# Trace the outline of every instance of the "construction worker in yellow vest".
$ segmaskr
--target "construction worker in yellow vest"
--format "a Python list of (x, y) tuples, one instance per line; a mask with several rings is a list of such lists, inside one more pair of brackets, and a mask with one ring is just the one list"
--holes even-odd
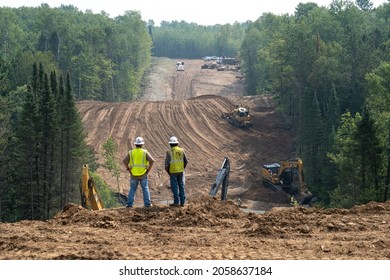
[(177, 137), (173, 136), (169, 139), (170, 149), (166, 154), (165, 163), (165, 169), (170, 177), (170, 181), (171, 189), (173, 196), (173, 204), (170, 206), (184, 206), (186, 202), (185, 185), (185, 173), (184, 171), (187, 165), (187, 158), (184, 150), (178, 146), (179, 144)]
[(127, 207), (133, 207), (135, 192), (136, 194), (139, 182), (142, 187), (144, 207), (150, 207), (152, 206), (148, 184), (148, 179), (147, 175), (151, 170), (154, 163), (154, 159), (146, 149), (143, 149), (144, 141), (143, 137), (137, 137), (134, 143), (135, 149), (130, 150), (123, 160), (124, 165), (130, 174), (130, 188), (128, 196)]

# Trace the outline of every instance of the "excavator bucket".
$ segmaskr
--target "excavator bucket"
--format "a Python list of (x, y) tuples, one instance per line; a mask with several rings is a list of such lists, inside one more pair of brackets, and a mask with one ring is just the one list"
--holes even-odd
[(226, 201), (229, 181), (230, 165), (229, 158), (225, 157), (220, 170), (219, 169), (215, 183), (212, 184), (211, 189), (209, 194), (214, 197), (217, 193), (221, 184), (222, 184), (221, 199), (222, 201)]

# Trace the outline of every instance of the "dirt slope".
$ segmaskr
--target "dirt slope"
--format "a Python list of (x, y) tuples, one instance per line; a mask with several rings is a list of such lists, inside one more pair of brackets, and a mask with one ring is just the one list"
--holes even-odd
[[(186, 149), (189, 161), (187, 172), (187, 187), (190, 199), (202, 194), (208, 194), (210, 187), (215, 180), (224, 157), (228, 157), (231, 163), (230, 186), (229, 194), (246, 199), (267, 202), (285, 202), (285, 197), (277, 195), (273, 191), (261, 188), (260, 168), (261, 164), (270, 161), (279, 161), (293, 155), (293, 139), (280, 116), (275, 113), (271, 98), (265, 96), (243, 97), (243, 85), (240, 72), (233, 71), (201, 70), (202, 60), (185, 60), (185, 71), (175, 71), (175, 60), (161, 59), (155, 65), (149, 79), (150, 83), (140, 101), (121, 103), (109, 103), (90, 101), (79, 102), (78, 107), (91, 144), (99, 156), (103, 153), (102, 144), (111, 136), (119, 147), (118, 164), (125, 155), (137, 136), (143, 136), (146, 142), (145, 146), (157, 161), (150, 176), (151, 195), (154, 200), (169, 200), (171, 196), (167, 186), (169, 178), (163, 166), (169, 138), (174, 135), (178, 137), (182, 147)], [(238, 104), (246, 105), (255, 119), (252, 129), (238, 129), (221, 117), (222, 112), (228, 112)], [(127, 194), (129, 186), (128, 175), (121, 163), (122, 170), (120, 181), (120, 193)], [(102, 167), (98, 171), (113, 189), (117, 188), (114, 178)], [(270, 209), (269, 205), (262, 203), (263, 210)], [(100, 156), (101, 163), (105, 160)]]
[[(137, 102), (122, 103), (83, 102), (78, 104), (91, 144), (98, 154), (102, 154), (102, 145), (110, 134), (119, 146), (118, 162), (123, 157), (136, 136), (141, 135), (146, 139), (146, 146), (157, 160), (155, 167), (151, 174), (151, 191), (154, 204), (152, 208), (137, 207), (130, 209), (123, 207), (92, 212), (74, 204), (69, 204), (50, 221), (22, 221), (15, 223), (0, 223), (0, 260), (52, 259), (56, 260), (87, 259), (113, 260), (120, 259), (155, 260), (333, 260), (390, 260), (390, 203), (371, 203), (346, 210), (294, 207), (276, 207), (283, 200), (273, 192), (260, 186), (259, 166), (262, 162), (284, 159), (291, 155), (293, 143), (282, 119), (275, 112), (271, 100), (265, 96), (253, 97), (241, 97), (242, 86), (236, 72), (219, 72), (211, 70), (200, 70), (201, 61), (185, 61), (186, 68), (184, 72), (175, 72), (173, 60), (159, 60), (150, 76), (150, 85), (145, 96)], [(163, 172), (163, 159), (170, 135), (176, 135), (188, 153), (190, 162), (187, 172), (187, 186), (189, 202), (184, 208), (172, 208), (167, 205), (170, 195), (167, 185), (168, 176)], [(227, 202), (212, 198), (207, 194), (225, 155), (231, 160), (232, 168)], [(220, 118), (221, 112), (231, 109), (237, 103), (247, 104), (254, 116), (254, 127), (248, 130), (237, 129)], [(268, 210), (263, 214), (249, 213), (238, 207), (236, 202), (239, 196), (249, 208)], [(120, 185), (122, 193), (128, 191), (128, 178), (123, 169)], [(100, 168), (99, 173), (115, 188), (115, 180), (104, 170)]]

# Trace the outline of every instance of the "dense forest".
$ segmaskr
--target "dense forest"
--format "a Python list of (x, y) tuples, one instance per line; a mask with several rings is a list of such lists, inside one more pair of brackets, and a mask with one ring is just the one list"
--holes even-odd
[[(87, 157), (92, 171), (96, 169), (93, 152), (89, 150), (75, 104), (76, 100), (127, 101), (136, 100), (142, 92), (145, 74), (151, 65), (153, 56), (163, 57), (197, 59), (207, 55), (234, 56), (240, 59), (248, 95), (269, 94), (275, 98), (277, 106), (296, 136), (296, 155), (304, 159), (306, 180), (322, 206), (347, 207), (373, 200), (380, 201), (387, 200), (390, 182), (390, 1), (374, 9), (370, 0), (333, 0), (326, 8), (310, 2), (298, 4), (293, 15), (263, 14), (254, 22), (206, 26), (184, 22), (161, 22), (158, 26), (151, 20), (144, 22), (138, 12), (126, 11), (123, 15), (113, 18), (104, 13), (81, 12), (74, 5), (51, 9), (46, 3), (36, 8), (25, 7), (15, 8), (0, 7), (0, 221), (13, 221), (23, 219), (46, 219), (63, 207), (65, 203), (79, 199), (79, 168)], [(109, 157), (116, 148), (106, 142), (107, 165), (116, 173)], [(102, 189), (107, 201), (112, 198), (106, 189)], [(105, 185), (96, 175), (92, 174), (99, 185)], [(54, 178), (53, 174), (62, 174)]]
[(247, 28), (250, 23), (239, 23), (210, 26), (202, 26), (195, 23), (177, 22), (178, 21), (168, 22), (164, 21), (156, 28), (153, 21), (148, 21), (148, 29), (151, 35), (153, 42), (153, 55), (160, 57), (198, 59), (207, 56), (217, 56), (238, 57), (240, 48)]
[(40, 61), (48, 72), (53, 71), (63, 74), (69, 72), (74, 93), (77, 100), (90, 99), (109, 101), (124, 101), (134, 99), (139, 93), (143, 75), (150, 63), (150, 50), (152, 45), (150, 37), (139, 13), (135, 12), (127, 12), (122, 16), (112, 19), (104, 14), (83, 13), (73, 6), (63, 6), (59, 8), (50, 8), (46, 3), (37, 8), (24, 7), (20, 8), (0, 8), (0, 49), (2, 54), (0, 60), (2, 71), (0, 92), (6, 92), (26, 84), (31, 76), (31, 65), (36, 61)]
[(390, 8), (387, 2), (374, 10), (369, 0), (346, 1), (335, 0), (327, 7), (320, 7), (314, 3), (298, 4), (294, 15), (277, 16), (272, 14), (264, 14), (248, 28), (241, 49), (241, 53), (248, 94), (272, 94), (277, 101), (278, 107), (295, 133), (297, 145), (297, 156), (304, 158), (306, 177), (311, 189), (325, 206), (347, 207), (372, 200), (379, 201), (387, 200), (390, 180)]

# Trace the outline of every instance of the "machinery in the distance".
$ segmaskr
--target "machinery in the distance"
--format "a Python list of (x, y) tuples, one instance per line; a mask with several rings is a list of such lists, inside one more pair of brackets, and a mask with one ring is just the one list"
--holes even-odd
[(232, 124), (238, 127), (243, 128), (252, 126), (252, 117), (249, 113), (249, 111), (246, 107), (239, 106), (236, 108), (231, 112), (226, 113), (222, 113), (222, 117)]
[(313, 199), (313, 195), (309, 191), (306, 183), (304, 178), (303, 167), (303, 162), (299, 157), (294, 159), (289, 159), (281, 163), (264, 164), (261, 171), (263, 184), (267, 187), (269, 187), (274, 190), (283, 192), (290, 199), (291, 203), (296, 204), (307, 205), (311, 205)]

